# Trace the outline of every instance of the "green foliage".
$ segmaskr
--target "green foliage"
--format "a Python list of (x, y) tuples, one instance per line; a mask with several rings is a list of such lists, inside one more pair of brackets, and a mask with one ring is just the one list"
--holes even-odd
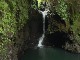
[(36, 10), (37, 8), (38, 10), (38, 4), (37, 0), (33, 0), (31, 7), (32, 8)]
[[(14, 42), (12, 41), (14, 36), (16, 36), (16, 34), (18, 31), (18, 30), (22, 29), (25, 23), (27, 22), (28, 18), (28, 1), (24, 0), (18, 0), (20, 1), (16, 0), (11, 1), (9, 0), (0, 0), (0, 59), (3, 60), (9, 60), (9, 53), (11, 48), (8, 46), (12, 46), (10, 45)], [(20, 11), (18, 11), (19, 8)], [(19, 15), (16, 15), (17, 14)]]
[[(15, 15), (14, 16), (13, 12), (11, 12), (9, 5), (10, 4), (8, 4), (3, 0), (0, 1), (0, 8), (1, 14), (0, 18), (1, 16), (0, 21), (0, 59), (3, 60), (7, 60), (8, 56), (7, 56), (9, 52), (8, 49), (8, 47), (6, 46), (10, 45), (8, 44), (12, 42), (11, 41), (9, 38), (12, 38), (13, 36), (16, 32), (16, 24), (15, 26), (16, 21), (14, 17)], [(12, 3), (12, 5), (13, 5), (13, 4)]]
[(17, 9), (16, 13), (17, 11), (17, 16), (16, 17), (18, 21), (17, 24), (18, 26), (18, 30), (20, 30), (24, 25), (27, 21), (28, 19), (28, 10), (29, 8), (28, 1), (22, 0), (19, 1), (17, 0)]
[(67, 8), (68, 8), (66, 2), (63, 0), (58, 0), (58, 5), (56, 7), (56, 12), (61, 16), (63, 20), (67, 20), (68, 19), (68, 15)]
[(6, 39), (3, 39), (3, 43), (0, 43), (0, 59), (3, 60), (7, 60), (8, 58), (9, 51), (8, 48), (9, 44), (10, 46), (11, 41), (11, 39), (10, 41), (7, 37)]
[(75, 39), (80, 45), (80, 14), (75, 14), (76, 17), (74, 18), (73, 16), (73, 23), (72, 27), (73, 31), (75, 34)]
[(36, 0), (38, 1), (38, 5), (40, 8), (40, 2), (41, 4), (42, 0)]
[(72, 30), (74, 33), (75, 37), (75, 41), (77, 41), (80, 45), (80, 12), (79, 14), (80, 10), (80, 4), (79, 0), (78, 1), (74, 0), (72, 0), (68, 2), (69, 12), (69, 17), (73, 24), (71, 26)]

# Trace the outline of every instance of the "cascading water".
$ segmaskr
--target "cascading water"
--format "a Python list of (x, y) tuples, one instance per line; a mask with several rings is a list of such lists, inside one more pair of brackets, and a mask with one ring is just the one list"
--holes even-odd
[(46, 16), (48, 11), (38, 11), (42, 13), (43, 17), (43, 33), (41, 37), (39, 39), (38, 47), (42, 47), (43, 46), (42, 43), (45, 36), (45, 16)]

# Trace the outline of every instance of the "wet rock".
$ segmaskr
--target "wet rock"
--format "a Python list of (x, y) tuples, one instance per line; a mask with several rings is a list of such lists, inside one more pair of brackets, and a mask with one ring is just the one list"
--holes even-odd
[(78, 42), (76, 41), (79, 41), (79, 37), (77, 37), (77, 36), (71, 27), (70, 25), (69, 27), (69, 22), (68, 24), (65, 20), (61, 19), (61, 18), (58, 14), (54, 12), (55, 13), (49, 12), (48, 13), (47, 17), (48, 23), (48, 28), (46, 34), (46, 36), (44, 40), (43, 45), (50, 46), (54, 46), (62, 48), (71, 52), (78, 53), (80, 53), (80, 46)]
[(52, 33), (51, 34), (47, 34), (44, 41), (44, 45), (52, 46), (61, 47), (66, 44), (65, 43), (67, 40), (68, 42), (68, 37), (67, 36), (68, 34), (64, 32), (58, 32), (60, 31)]
[(67, 42), (66, 41), (65, 48), (64, 46), (65, 50), (67, 50), (74, 53), (80, 53), (80, 45), (76, 43), (71, 44)]
[(20, 58), (24, 53), (26, 49), (27, 50), (29, 48), (35, 48), (36, 45), (37, 47), (39, 37), (42, 35), (43, 30), (42, 26), (43, 27), (42, 13), (41, 15), (38, 11), (38, 10), (31, 9), (29, 16), (30, 14), (29, 19), (29, 21), (24, 25), (23, 29), (18, 32), (18, 35), (17, 40), (15, 45), (17, 46), (18, 50), (18, 56), (19, 60)]
[(42, 14), (39, 13), (38, 10), (32, 10), (30, 16), (29, 26), (30, 30), (30, 35), (29, 46), (33, 46), (32, 47), (36, 45), (38, 42), (38, 38), (42, 35), (43, 31), (43, 21)]

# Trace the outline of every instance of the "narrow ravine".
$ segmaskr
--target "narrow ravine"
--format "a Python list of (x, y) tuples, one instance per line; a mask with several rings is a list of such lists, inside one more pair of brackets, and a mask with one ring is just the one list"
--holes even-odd
[[(80, 50), (75, 48), (77, 47), (78, 48), (79, 46), (73, 43), (73, 34), (72, 34), (73, 32), (71, 31), (69, 26), (67, 26), (68, 22), (67, 24), (65, 20), (67, 19), (62, 19), (67, 17), (63, 17), (66, 15), (62, 13), (64, 11), (61, 11), (57, 12), (59, 11), (52, 11), (57, 9), (53, 8), (53, 10), (51, 6), (48, 10), (49, 5), (48, 7), (47, 5), (47, 2), (42, 2), (41, 5), (42, 6), (38, 8), (40, 9), (35, 9), (31, 12), (31, 16), (33, 16), (33, 18), (31, 18), (31, 22), (34, 23), (30, 26), (32, 27), (31, 30), (32, 31), (31, 34), (34, 34), (29, 38), (31, 38), (30, 41), (32, 43), (28, 43), (30, 47), (27, 49), (25, 51), (19, 60), (80, 60), (80, 54), (69, 53), (71, 52), (67, 51), (64, 51), (69, 49), (70, 51), (72, 48), (73, 53), (74, 51), (78, 51)], [(39, 30), (37, 29), (41, 29), (42, 33), (41, 31), (41, 35), (39, 32), (35, 33), (37, 31)], [(38, 21), (41, 21), (40, 25), (42, 26), (37, 25), (40, 24), (36, 22)], [(36, 36), (37, 38), (38, 34), (37, 34), (38, 33), (40, 34), (38, 38), (35, 39)], [(61, 12), (61, 15), (63, 16), (58, 15), (60, 14), (58, 13)], [(38, 14), (38, 13), (42, 15), (40, 17)], [(62, 7), (57, 7), (57, 8), (61, 8)], [(47, 28), (46, 30), (46, 26), (48, 26)], [(61, 6), (63, 4), (59, 5)], [(65, 11), (67, 10), (66, 8)], [(37, 41), (36, 43), (34, 42)], [(70, 38), (71, 36), (72, 38)], [(40, 28), (41, 27), (43, 28)], [(66, 50), (63, 50), (64, 49)]]
[(46, 46), (48, 47), (44, 47), (44, 45), (42, 44), (45, 37), (46, 37), (45, 34), (45, 23), (46, 19), (45, 18), (47, 14), (48, 11), (40, 11), (38, 12), (42, 13), (43, 19), (43, 31), (42, 36), (37, 40), (39, 40), (38, 43), (37, 48), (30, 48), (26, 50), (23, 56), (22, 55), (20, 60), (80, 60), (80, 56), (79, 58), (80, 54), (76, 54), (70, 53), (60, 48), (53, 47), (55, 48), (51, 47)]

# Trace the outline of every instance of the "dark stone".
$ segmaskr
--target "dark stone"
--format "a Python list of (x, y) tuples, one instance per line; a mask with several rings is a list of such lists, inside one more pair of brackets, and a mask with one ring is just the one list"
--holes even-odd
[(66, 27), (66, 24), (64, 20), (55, 12), (54, 13), (52, 16), (52, 18), (58, 22), (59, 22), (65, 25)]
[(39, 37), (42, 35), (43, 31), (43, 23), (42, 14), (41, 14), (36, 10), (33, 9), (33, 11), (32, 9), (30, 13), (29, 16), (30, 14), (29, 19), (25, 25), (24, 25), (23, 29), (19, 31), (17, 39), (20, 40), (15, 43), (16, 44), (17, 44), (19, 50), (18, 51), (18, 57), (19, 59), (17, 60), (20, 60), (21, 56), (24, 54), (25, 50), (27, 50), (29, 48), (35, 48), (33, 47), (37, 46)]
[(48, 20), (47, 15), (45, 18), (45, 31), (47, 31), (49, 23)]
[(75, 53), (80, 53), (80, 45), (77, 43), (73, 43), (71, 44), (67, 42), (66, 43), (64, 47), (64, 49), (70, 52)]
[(40, 37), (43, 32), (43, 21), (42, 14), (41, 14), (36, 10), (32, 10), (30, 16), (29, 26), (30, 30), (29, 28), (30, 32), (30, 39), (28, 43), (29, 46), (31, 47), (35, 46), (38, 42), (38, 38)]
[(56, 33), (48, 34), (46, 36), (44, 42), (45, 45), (53, 46), (53, 45), (57, 47), (61, 47), (66, 44), (64, 43), (69, 40), (68, 35), (67, 33), (63, 32), (54, 32)]

